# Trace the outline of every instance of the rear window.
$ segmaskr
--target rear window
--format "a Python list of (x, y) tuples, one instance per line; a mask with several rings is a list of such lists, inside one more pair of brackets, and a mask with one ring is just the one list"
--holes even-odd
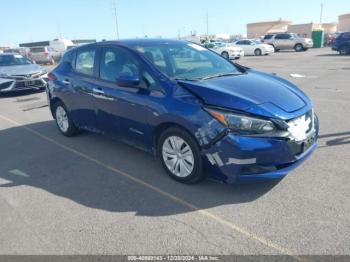
[(30, 51), (33, 53), (45, 52), (45, 48), (43, 47), (32, 47), (34, 48), (30, 48)]

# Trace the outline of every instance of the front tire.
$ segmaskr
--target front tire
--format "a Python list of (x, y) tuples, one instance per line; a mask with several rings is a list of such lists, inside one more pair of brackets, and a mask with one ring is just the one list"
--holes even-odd
[(302, 44), (296, 44), (294, 48), (296, 52), (299, 52), (304, 51), (304, 48)]
[(54, 114), (57, 126), (60, 132), (65, 136), (70, 137), (75, 135), (78, 133), (78, 129), (74, 124), (72, 120), (69, 112), (64, 104), (60, 101), (59, 101), (55, 103), (54, 108)]
[(346, 55), (350, 53), (350, 47), (348, 46), (344, 45), (340, 47), (339, 50), (339, 54), (342, 55)]
[(228, 52), (225, 51), (221, 53), (221, 56), (227, 60), (229, 60), (229, 56)]
[(202, 158), (200, 153), (200, 149), (197, 143), (192, 136), (182, 129), (177, 127), (172, 127), (165, 130), (159, 137), (158, 142), (157, 151), (163, 166), (171, 178), (182, 183), (192, 184), (197, 183), (204, 178)]

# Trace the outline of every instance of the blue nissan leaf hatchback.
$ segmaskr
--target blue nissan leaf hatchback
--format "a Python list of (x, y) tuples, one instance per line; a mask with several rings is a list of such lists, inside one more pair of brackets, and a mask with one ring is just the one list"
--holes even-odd
[(213, 52), (199, 45), (184, 41), (157, 39), (138, 39), (95, 43), (71, 49), (65, 54), (60, 63), (49, 75), (47, 94), (51, 112), (61, 133), (66, 136), (72, 136), (84, 130), (100, 133), (123, 141), (157, 155), (167, 173), (175, 180), (185, 183), (195, 183), (208, 176), (226, 183), (245, 182), (281, 178), (298, 166), (310, 156), (315, 149), (318, 135), (318, 120), (313, 110), (313, 106), (308, 96), (293, 84), (277, 76), (261, 72), (232, 63)]

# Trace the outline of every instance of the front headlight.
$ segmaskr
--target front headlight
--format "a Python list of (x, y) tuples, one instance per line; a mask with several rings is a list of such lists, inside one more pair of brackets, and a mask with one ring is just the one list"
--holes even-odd
[(231, 130), (238, 133), (243, 134), (260, 134), (269, 133), (275, 131), (276, 127), (272, 121), (262, 119), (244, 115), (228, 112), (221, 111), (216, 109), (206, 108), (206, 111), (210, 114), (217, 120)]

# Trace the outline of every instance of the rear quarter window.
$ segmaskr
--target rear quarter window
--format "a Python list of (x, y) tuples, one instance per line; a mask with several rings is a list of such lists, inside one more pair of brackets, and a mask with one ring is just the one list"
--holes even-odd
[(72, 51), (70, 52), (66, 52), (63, 56), (61, 60), (61, 63), (67, 63), (67, 62), (72, 64), (73, 66), (73, 62), (74, 52)]

